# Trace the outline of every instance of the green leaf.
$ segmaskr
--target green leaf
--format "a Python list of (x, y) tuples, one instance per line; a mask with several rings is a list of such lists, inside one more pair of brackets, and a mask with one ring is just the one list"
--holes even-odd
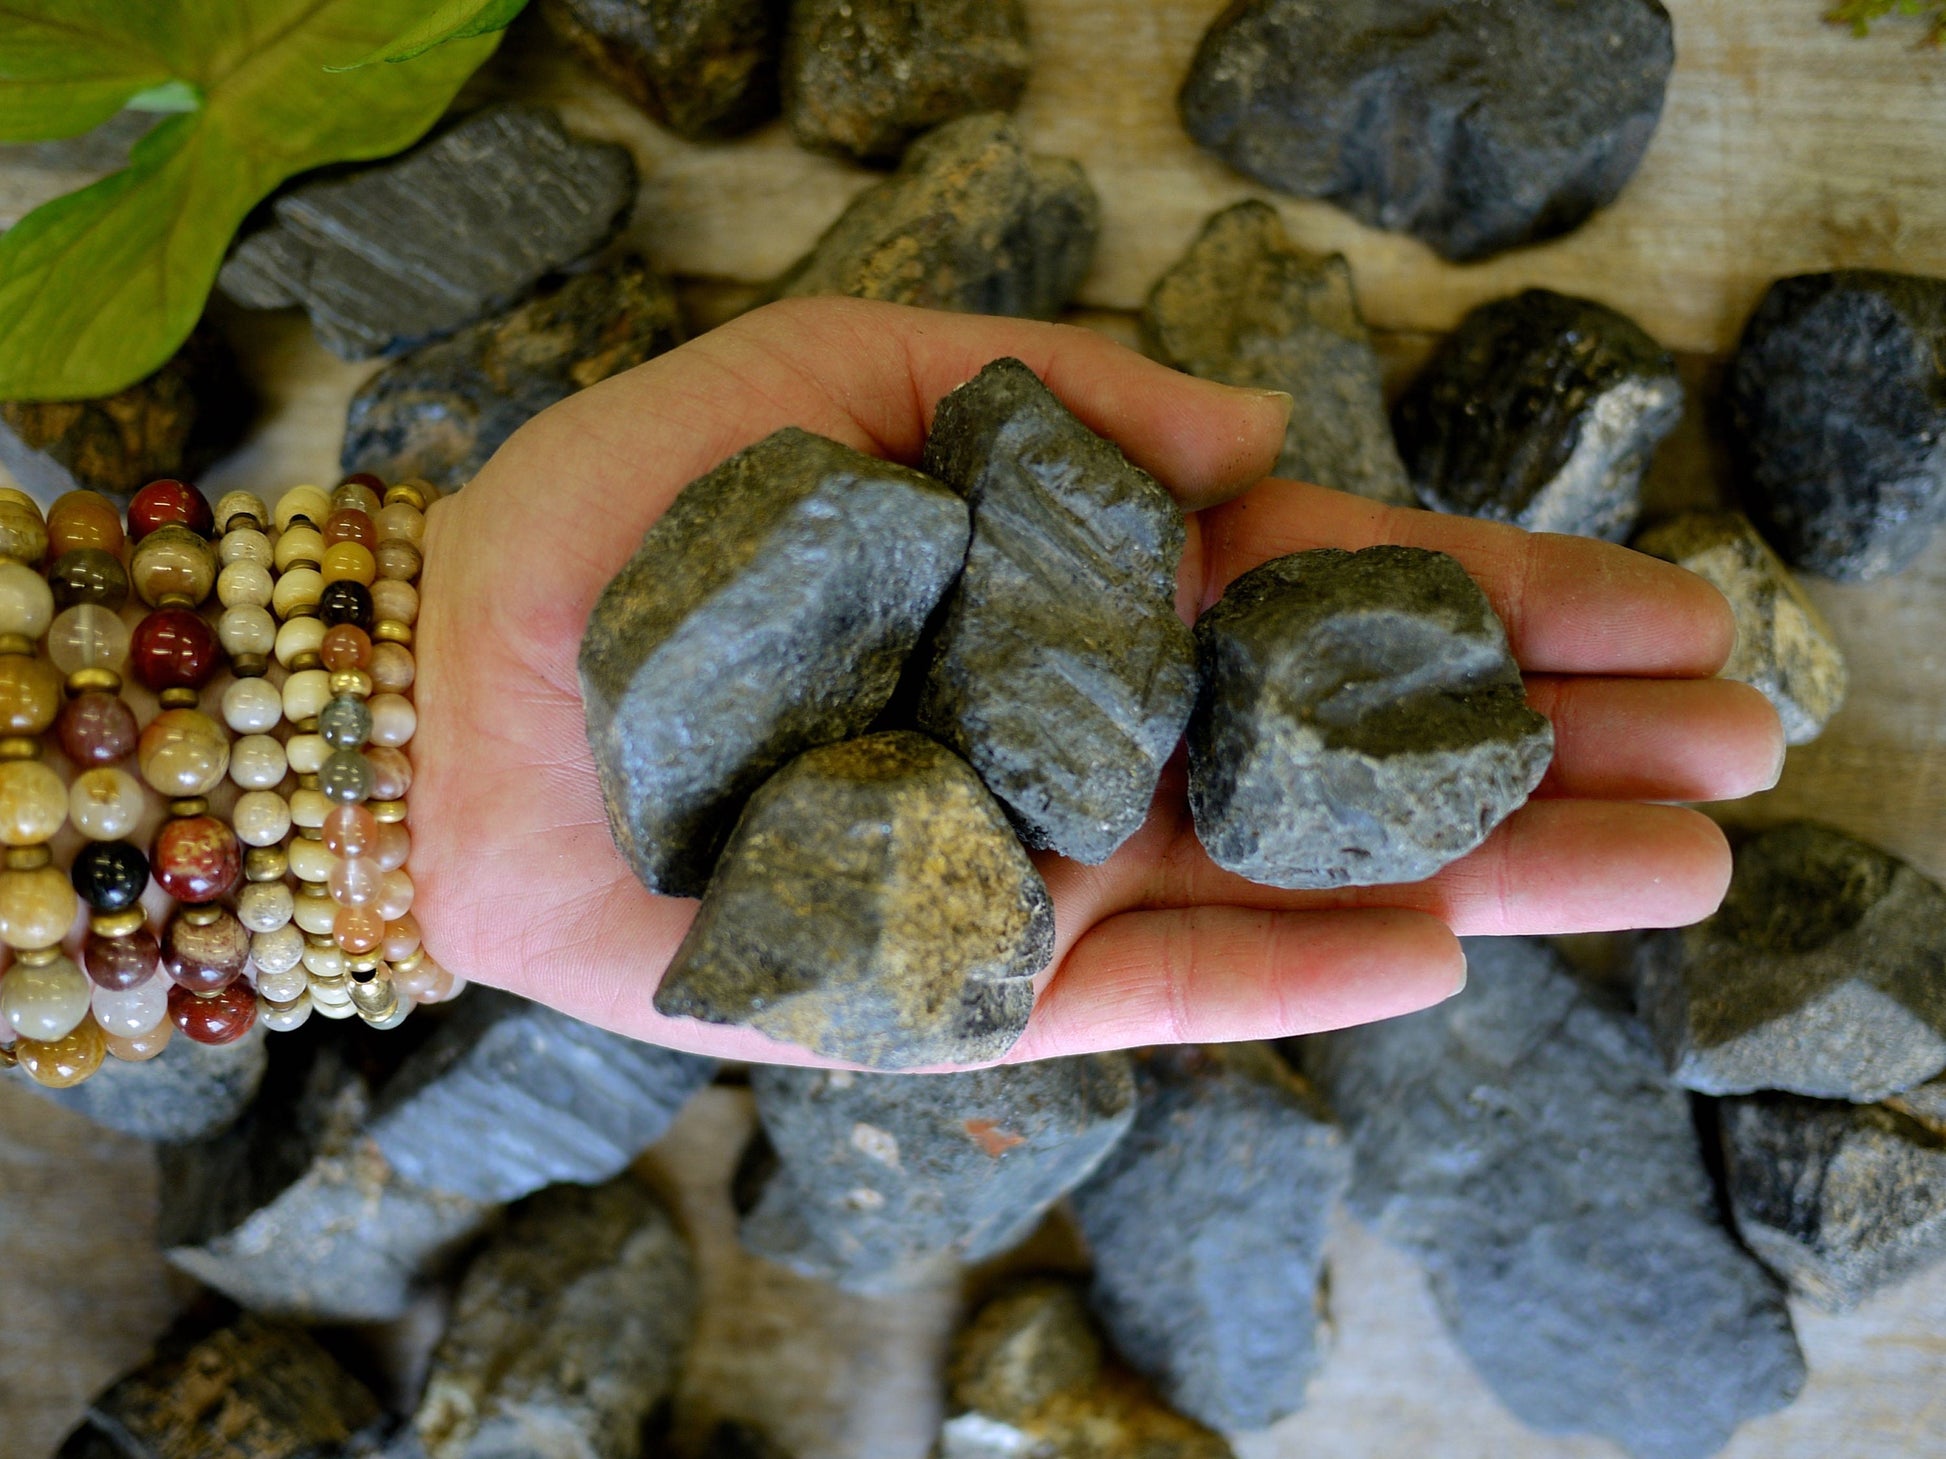
[(128, 0), (67, 0), (63, 3), (29, 0), (0, 0), (0, 141), (38, 141), (75, 135), (94, 127), (121, 108), (127, 98), (171, 79), (172, 68), (167, 56), (127, 22)]
[[(286, 178), (323, 164), (385, 157), (418, 139), (437, 119), (465, 79), (493, 50), (497, 36), (461, 40), (394, 67), (337, 73), (326, 68), (383, 45), (424, 12), (421, 0), (15, 0), (0, 0), (0, 73), (30, 51), (8, 45), (35, 24), (48, 28), (85, 10), (114, 16), (77, 42), (103, 56), (145, 54), (168, 67), (124, 88), (115, 102), (173, 80), (202, 97), (200, 109), (164, 119), (135, 146), (128, 168), (32, 212), (0, 238), (0, 399), (74, 399), (111, 394), (152, 372), (180, 346), (200, 315), (230, 240), (248, 212)], [(92, 106), (103, 92), (88, 92), (78, 63), (69, 81)]]
[(451, 41), (492, 33), (505, 29), (525, 7), (527, 0), (441, 0), (433, 12), (388, 43), (347, 66), (333, 69), (352, 70), (382, 62), (395, 63), (410, 60), (431, 49)]

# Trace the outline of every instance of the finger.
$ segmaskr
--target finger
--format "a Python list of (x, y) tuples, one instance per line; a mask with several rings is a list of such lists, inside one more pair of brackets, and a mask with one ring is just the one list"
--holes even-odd
[(1531, 672), (1703, 678), (1720, 670), (1734, 643), (1734, 621), (1728, 604), (1714, 587), (1680, 567), (1594, 539), (1527, 532), (1507, 525), (1382, 505), (1306, 484), (1269, 479), (1204, 517), (1205, 603), (1213, 602), (1234, 578), (1274, 557), (1322, 547), (1355, 549), (1386, 543), (1441, 551), (1456, 557), (1481, 586), (1506, 626), (1516, 657)]
[(1528, 704), (1551, 720), (1555, 734), (1555, 757), (1536, 795), (1548, 797), (1691, 802), (1732, 800), (1772, 788), (1781, 772), (1785, 748), (1781, 723), (1768, 698), (1748, 685), (1726, 680), (1665, 680), (1535, 676), (1526, 681)]

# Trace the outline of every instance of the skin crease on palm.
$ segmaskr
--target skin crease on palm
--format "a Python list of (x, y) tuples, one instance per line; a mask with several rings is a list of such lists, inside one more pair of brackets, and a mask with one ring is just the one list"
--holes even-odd
[(1556, 726), (1557, 756), (1539, 792), (1476, 851), (1419, 885), (1297, 893), (1254, 885), (1214, 867), (1194, 838), (1177, 753), (1145, 827), (1102, 867), (1037, 857), (1056, 905), (1057, 951), (1013, 1061), (1160, 1043), (1269, 1038), (1369, 1021), (1437, 1003), (1464, 985), (1459, 935), (1563, 933), (1687, 924), (1711, 913), (1725, 892), (1731, 860), (1722, 834), (1698, 812), (1665, 802), (1733, 799), (1773, 785), (1784, 758), (1778, 718), (1756, 690), (1713, 678), (1733, 645), (1733, 618), (1716, 590), (1679, 568), (1611, 545), (1375, 504), (1312, 486), (1264, 478), (1281, 446), (1288, 400), (1191, 379), (1082, 329), (826, 298), (769, 305), (554, 406), (523, 428), (463, 491), (433, 508), (422, 584), (413, 864), (427, 948), (452, 970), (645, 1040), (734, 1059), (828, 1063), (753, 1031), (658, 1016), (650, 1000), (697, 904), (647, 893), (612, 845), (585, 732), (576, 674), (578, 644), (594, 599), (682, 487), (733, 452), (788, 424), (888, 458), (916, 464), (935, 402), (997, 356), (1021, 357), (1081, 419), (1174, 491), (1189, 513), (1178, 606), (1190, 620), (1234, 578), (1267, 559), (1303, 549), (1398, 543), (1453, 553), (1483, 586), (1507, 627), (1533, 702)]

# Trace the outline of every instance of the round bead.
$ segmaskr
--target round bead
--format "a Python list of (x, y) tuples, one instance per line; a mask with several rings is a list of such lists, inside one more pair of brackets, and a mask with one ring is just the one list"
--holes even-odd
[(213, 514), (207, 501), (200, 492), (175, 479), (158, 479), (141, 488), (133, 497), (128, 508), (128, 532), (138, 543), (152, 533), (169, 524), (180, 525), (194, 532), (207, 535), (213, 527)]
[(129, 589), (128, 573), (117, 558), (98, 548), (83, 547), (65, 552), (48, 568), (47, 580), (56, 608), (88, 604), (118, 611), (127, 600)]
[(42, 1041), (58, 1040), (68, 1034), (89, 1014), (93, 986), (73, 961), (64, 955), (59, 955), (37, 966), (17, 961), (0, 979), (0, 1014), (18, 1037)]
[(327, 882), (336, 859), (322, 841), (301, 837), (292, 841), (289, 851), (291, 873), (301, 882), (320, 884)]
[(287, 885), (281, 882), (248, 884), (237, 897), (237, 913), (239, 920), (253, 933), (268, 933), (289, 923), (294, 909), (293, 895)]
[(64, 1037), (53, 1041), (20, 1040), (15, 1049), (20, 1067), (37, 1083), (48, 1088), (67, 1088), (81, 1083), (98, 1071), (106, 1055), (107, 1043), (99, 1026), (89, 1016)]
[(326, 585), (318, 606), (319, 614), (328, 625), (347, 623), (354, 624), (369, 633), (374, 621), (372, 596), (368, 586), (349, 578), (341, 578)]
[(125, 539), (120, 512), (104, 495), (90, 490), (73, 490), (57, 498), (48, 512), (47, 525), (50, 554), (57, 558), (71, 551), (82, 549), (98, 550), (110, 555), (120, 554)]
[(381, 493), (386, 489), (383, 480), (372, 473), (355, 473), (344, 478), (330, 496), (334, 510), (356, 509), (370, 515), (376, 514), (382, 506)]
[[(213, 992), (240, 978), (250, 954), (250, 936), (236, 915), (221, 907), (199, 909), (199, 916), (174, 915), (168, 924), (163, 941), (162, 959), (164, 969), (177, 985), (199, 992)], [(214, 911), (215, 916), (205, 921), (200, 913)]]
[(279, 618), (290, 619), (309, 615), (315, 612), (325, 590), (323, 577), (317, 570), (307, 567), (294, 567), (281, 573), (273, 590), (272, 607)]
[(217, 630), (219, 642), (226, 653), (233, 659), (251, 655), (268, 660), (274, 649), (277, 631), (276, 621), (266, 608), (240, 605), (226, 610), (220, 617)]
[(232, 823), (239, 839), (249, 846), (270, 846), (279, 843), (292, 826), (288, 802), (274, 791), (254, 790), (239, 797), (232, 811)]
[(107, 669), (119, 674), (128, 659), (132, 634), (118, 613), (101, 605), (79, 604), (65, 609), (54, 619), (48, 633), (47, 654), (61, 674), (70, 676), (84, 669)]
[(223, 567), (218, 577), (216, 587), (218, 599), (225, 607), (242, 606), (264, 607), (272, 603), (274, 580), (266, 568), (254, 562), (242, 560)]
[(399, 992), (421, 1003), (438, 1002), (449, 996), (453, 989), (454, 981), (451, 974), (430, 958), (425, 958), (408, 972), (393, 971), (393, 981)]
[(288, 766), (284, 746), (269, 735), (253, 734), (239, 739), (232, 745), (229, 769), (230, 778), (239, 786), (247, 790), (272, 790), (282, 782)]
[(327, 546), (345, 542), (357, 543), (368, 549), (375, 548), (380, 539), (372, 516), (356, 508), (345, 508), (333, 512), (324, 525), (323, 536)]
[(134, 714), (119, 696), (101, 691), (85, 691), (63, 704), (54, 729), (62, 752), (79, 767), (99, 767), (112, 765), (128, 756), (137, 747), (138, 731)]
[(373, 771), (372, 799), (395, 800), (405, 797), (412, 783), (412, 769), (409, 759), (401, 750), (389, 746), (371, 745), (363, 752)]
[(211, 594), (217, 568), (214, 551), (207, 541), (184, 527), (169, 525), (150, 533), (137, 544), (130, 557), (129, 577), (138, 596), (152, 607), (171, 603), (200, 604)]
[(409, 956), (421, 947), (422, 935), (416, 919), (409, 913), (396, 919), (388, 921), (381, 947), (382, 956), (389, 962), (396, 962)]
[(369, 764), (363, 755), (354, 750), (339, 749), (330, 754), (319, 772), (319, 790), (330, 800), (339, 804), (361, 802), (369, 798), (373, 777)]
[(392, 579), (381, 579), (371, 588), (375, 620), (397, 623), (409, 627), (415, 622), (419, 606), (419, 593), (411, 583)]
[(304, 569), (315, 571), (320, 567), (326, 550), (326, 545), (320, 532), (311, 526), (299, 524), (278, 537), (274, 550), (275, 566), (281, 574)]
[(187, 607), (165, 607), (152, 612), (142, 619), (134, 632), (130, 655), (133, 671), (142, 684), (155, 692), (174, 687), (199, 689), (213, 677), (221, 657), (215, 633), (199, 614)]
[(51, 589), (40, 572), (18, 561), (0, 560), (0, 634), (14, 634), (37, 640), (46, 632), (54, 614), (54, 602)]
[(240, 735), (261, 735), (275, 729), (283, 718), (283, 698), (278, 689), (262, 678), (235, 679), (224, 689), (221, 705), (224, 720), (230, 729)]
[(395, 502), (382, 508), (373, 519), (378, 542), (403, 541), (415, 547), (423, 547), (425, 528), (424, 514), (406, 502)]
[(45, 557), (48, 540), (45, 526), (38, 510), (29, 499), (24, 502), (10, 498), (0, 501), (0, 556), (31, 566), (39, 564)]
[(347, 580), (368, 587), (377, 575), (375, 559), (371, 550), (358, 542), (344, 541), (327, 547), (321, 567), (322, 576), (328, 585)]
[(306, 829), (319, 829), (334, 806), (320, 791), (300, 788), (291, 794), (290, 801), (294, 825)]
[(321, 620), (315, 617), (302, 617), (285, 622), (278, 628), (275, 646), (275, 653), (279, 663), (287, 669), (295, 668), (296, 660), (307, 655), (318, 653), (327, 627)]
[(231, 527), (239, 518), (266, 525), (272, 520), (269, 510), (261, 498), (254, 493), (234, 489), (224, 494), (217, 502), (213, 518), (216, 529), (228, 535), (236, 531), (256, 529), (243, 526)]
[(334, 923), (333, 937), (339, 948), (349, 956), (357, 957), (376, 951), (383, 939), (386, 921), (375, 908), (362, 906), (341, 906)]
[(228, 765), (229, 744), (224, 730), (213, 720), (196, 709), (166, 709), (141, 732), (136, 753), (143, 777), (153, 789), (168, 798), (204, 796), (221, 781)]
[(0, 872), (0, 940), (17, 949), (40, 949), (54, 946), (71, 930), (78, 910), (77, 896), (67, 874), (51, 864), (37, 869)]
[(51, 840), (68, 818), (68, 792), (59, 775), (40, 761), (23, 760), (0, 762), (0, 843), (9, 846), (37, 845)]
[(132, 987), (120, 989), (96, 986), (91, 995), (92, 1013), (106, 1035), (124, 1038), (137, 1038), (165, 1022), (167, 1014), (167, 981), (150, 976)]
[(157, 834), (150, 868), (155, 881), (181, 904), (206, 904), (228, 895), (242, 878), (242, 849), (234, 832), (223, 822), (210, 814), (169, 819)]
[(321, 524), (330, 518), (332, 506), (330, 494), (318, 486), (306, 484), (288, 489), (277, 502), (274, 513), (276, 525), (280, 533), (290, 531), (291, 523), (300, 516), (315, 524)]
[(416, 712), (411, 701), (397, 693), (376, 694), (367, 702), (372, 722), (370, 736), (372, 742), (381, 746), (396, 748), (409, 742), (416, 730)]
[(62, 705), (64, 678), (48, 661), (23, 654), (0, 654), (0, 735), (31, 737), (41, 735), (51, 726)]
[(215, 993), (201, 996), (182, 986), (173, 987), (169, 994), (169, 1015), (177, 1029), (193, 1041), (207, 1045), (223, 1045), (237, 1041), (255, 1024), (258, 997), (246, 981), (236, 980)]
[(103, 841), (89, 844), (76, 853), (70, 873), (73, 888), (92, 910), (101, 913), (121, 912), (137, 904), (150, 881), (148, 859), (139, 848), (125, 841)]
[(304, 932), (322, 936), (330, 934), (335, 923), (337, 904), (324, 892), (301, 891), (295, 898), (293, 924)]
[(153, 1058), (164, 1050), (174, 1035), (174, 1024), (167, 1018), (167, 983), (159, 979), (150, 985), (161, 999), (164, 1015), (155, 1027), (145, 1033), (131, 1036), (123, 1036), (104, 1029), (104, 1038), (108, 1054), (120, 1060), (128, 1062), (141, 1062)]
[[(291, 967), (273, 973), (265, 969), (260, 959), (256, 959), (256, 947), (264, 938), (253, 939), (253, 960), (256, 964), (256, 987), (261, 996), (279, 1002), (290, 1002), (308, 989), (308, 972), (295, 960)], [(282, 930), (296, 937), (298, 951), (293, 954), (294, 958), (301, 957), (304, 936), (294, 928), (288, 927)]]
[(83, 942), (82, 959), (88, 976), (100, 989), (121, 992), (145, 985), (151, 980), (159, 965), (160, 953), (157, 938), (144, 926), (124, 937), (109, 937), (91, 930)]
[(142, 784), (124, 770), (112, 766), (94, 768), (81, 773), (66, 789), (67, 815), (79, 832), (92, 842), (115, 842), (132, 835), (139, 827), (146, 804)]
[(307, 987), (299, 991), (295, 999), (275, 1003), (260, 993), (258, 1004), (258, 1021), (271, 1032), (289, 1032), (301, 1027), (310, 1017), (313, 1008)]
[(305, 943), (302, 931), (290, 922), (280, 928), (254, 936), (252, 942), (252, 957), (262, 975), (276, 977), (298, 967), (304, 951)]
[(379, 914), (388, 921), (393, 921), (409, 913), (414, 903), (415, 887), (409, 875), (401, 868), (383, 872), (380, 893), (374, 905)]
[(227, 531), (217, 543), (218, 562), (225, 567), (242, 562), (250, 562), (265, 568), (274, 567), (274, 552), (269, 538), (260, 530), (240, 528)]
[(383, 580), (409, 581), (419, 576), (423, 560), (418, 549), (405, 542), (391, 541), (381, 544), (374, 554), (377, 576)]
[[(315, 979), (341, 979), (345, 972), (345, 953), (335, 945), (335, 941), (317, 942), (308, 940), (303, 962), (306, 969)], [(340, 986), (329, 997), (327, 1001), (342, 1001), (347, 994)], [(334, 910), (333, 919), (334, 928), (336, 914)]]
[(376, 845), (370, 857), (387, 871), (395, 870), (404, 865), (410, 854), (410, 835), (405, 825), (398, 823), (382, 823), (379, 828)]
[(336, 856), (349, 859), (367, 856), (376, 848), (380, 829), (377, 821), (361, 804), (337, 805), (325, 819), (322, 829), (324, 846)]
[(338, 749), (358, 749), (366, 743), (370, 736), (372, 717), (364, 701), (350, 697), (339, 697), (326, 703), (318, 714), (318, 732), (328, 745)]
[(374, 689), (381, 692), (402, 693), (411, 688), (416, 677), (416, 664), (412, 651), (397, 643), (381, 642), (373, 647), (370, 673)]
[(326, 669), (332, 671), (364, 669), (372, 662), (374, 650), (370, 636), (362, 629), (352, 624), (341, 624), (326, 630), (320, 648), (321, 659)]
[(333, 900), (345, 907), (360, 907), (374, 903), (380, 898), (385, 874), (372, 861), (362, 858), (336, 859), (329, 874), (328, 884)]
[(287, 678), (283, 687), (283, 713), (294, 725), (316, 719), (330, 698), (329, 673), (321, 668), (294, 672)]

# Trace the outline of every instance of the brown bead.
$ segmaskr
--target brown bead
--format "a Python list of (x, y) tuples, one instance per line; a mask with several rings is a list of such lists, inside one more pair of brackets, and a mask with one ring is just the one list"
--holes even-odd
[(166, 1017), (152, 1029), (142, 1034), (126, 1035), (104, 1034), (108, 1053), (113, 1057), (128, 1062), (141, 1062), (152, 1058), (164, 1051), (176, 1031), (174, 1024)]
[(396, 643), (382, 642), (373, 646), (369, 671), (373, 689), (378, 692), (403, 693), (410, 689), (416, 677), (416, 662), (410, 649)]
[(111, 937), (92, 929), (84, 941), (82, 949), (82, 965), (93, 983), (113, 991), (123, 991), (142, 985), (156, 972), (161, 956), (156, 938), (145, 926), (127, 936)]
[(374, 554), (376, 575), (383, 579), (408, 582), (418, 577), (422, 567), (422, 557), (419, 549), (407, 542), (395, 539), (380, 545)]
[(170, 919), (164, 937), (163, 966), (177, 985), (203, 994), (226, 987), (242, 974), (250, 953), (250, 935), (235, 915), (222, 907), (205, 907), (179, 912)]
[(94, 548), (115, 556), (121, 552), (125, 538), (120, 511), (103, 495), (89, 490), (74, 490), (56, 499), (48, 513), (47, 524), (50, 557), (57, 558), (67, 551), (83, 548)]
[(8, 496), (0, 499), (0, 557), (10, 558), (35, 568), (40, 566), (46, 555), (49, 540), (46, 526), (36, 505), (22, 493), (10, 492)]
[(134, 752), (138, 741), (138, 730), (134, 714), (118, 695), (95, 690), (75, 696), (62, 707), (55, 728), (62, 752), (81, 769), (114, 765)]
[(352, 507), (335, 510), (326, 521), (322, 535), (327, 546), (346, 541), (357, 543), (370, 550), (377, 546), (377, 532), (372, 516), (362, 510)]
[(410, 761), (403, 751), (392, 747), (367, 745), (362, 752), (372, 772), (371, 798), (380, 801), (394, 801), (404, 797), (412, 785), (413, 773)]
[(325, 669), (335, 672), (365, 669), (373, 660), (373, 646), (369, 635), (355, 624), (343, 623), (327, 630), (320, 645), (320, 659)]
[(180, 903), (195, 905), (213, 902), (229, 894), (241, 880), (243, 856), (240, 842), (228, 825), (213, 816), (203, 815), (171, 819), (158, 831), (151, 859), (151, 874), (156, 882)]
[(72, 1087), (93, 1075), (100, 1067), (107, 1053), (107, 1044), (102, 1031), (91, 1015), (87, 1016), (69, 1033), (60, 1039), (48, 1041), (18, 1039), (13, 1047), (20, 1068), (42, 1086), (56, 1089)]
[(199, 995), (180, 985), (171, 989), (169, 995), (169, 1017), (177, 1028), (193, 1041), (209, 1045), (229, 1044), (242, 1037), (255, 1024), (258, 998), (246, 980), (238, 979), (213, 994)]
[(0, 655), (0, 734), (12, 736), (37, 736), (43, 734), (53, 723), (61, 707), (64, 685), (59, 671), (48, 661), (21, 654)]
[(128, 572), (134, 589), (143, 601), (153, 607), (173, 603), (193, 606), (202, 603), (210, 594), (217, 576), (216, 556), (208, 541), (186, 527), (170, 524), (149, 533), (134, 547)]
[(195, 709), (168, 709), (157, 715), (138, 737), (137, 754), (142, 775), (152, 789), (169, 798), (206, 794), (220, 784), (229, 763), (229, 740), (225, 729), (208, 716)]

